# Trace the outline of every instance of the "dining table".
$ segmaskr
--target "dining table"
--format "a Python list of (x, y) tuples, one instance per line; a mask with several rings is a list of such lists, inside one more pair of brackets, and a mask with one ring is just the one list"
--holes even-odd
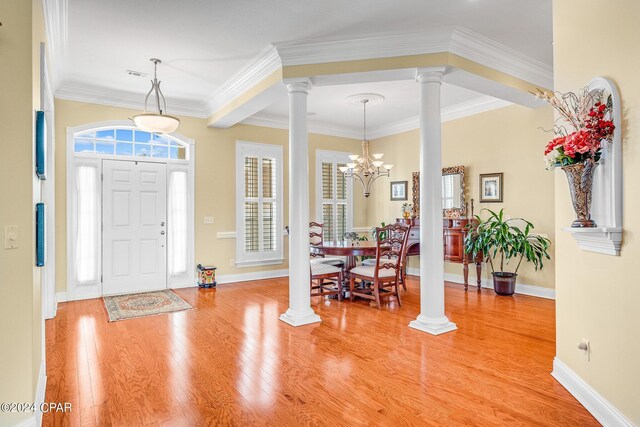
[(315, 254), (322, 255), (331, 255), (335, 256), (346, 257), (345, 271), (347, 275), (350, 270), (356, 266), (356, 257), (360, 256), (375, 257), (377, 249), (377, 242), (373, 241), (340, 241), (336, 242), (330, 241), (326, 241), (320, 244), (310, 246), (310, 251)]

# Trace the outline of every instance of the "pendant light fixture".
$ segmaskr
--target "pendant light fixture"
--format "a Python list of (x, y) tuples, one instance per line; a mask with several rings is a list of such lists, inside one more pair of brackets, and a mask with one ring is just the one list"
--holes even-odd
[(360, 181), (363, 187), (365, 197), (369, 197), (371, 184), (380, 177), (388, 177), (393, 166), (392, 164), (386, 164), (382, 161), (383, 153), (369, 154), (369, 142), (366, 137), (366, 109), (367, 103), (371, 102), (376, 104), (381, 102), (385, 99), (382, 95), (374, 94), (359, 94), (348, 97), (346, 100), (352, 103), (361, 103), (363, 107), (363, 129), (362, 152), (362, 156), (355, 154), (349, 155), (351, 162), (339, 168), (345, 177)]
[[(133, 116), (133, 120), (138, 128), (153, 133), (169, 133), (173, 132), (178, 128), (180, 121), (178, 118), (166, 114), (166, 101), (160, 87), (160, 82), (157, 78), (157, 65), (162, 62), (160, 59), (152, 58), (149, 60), (154, 63), (154, 78), (151, 82), (152, 86), (145, 99), (145, 104), (144, 113)], [(157, 112), (147, 112), (148, 101), (153, 92), (154, 94)]]

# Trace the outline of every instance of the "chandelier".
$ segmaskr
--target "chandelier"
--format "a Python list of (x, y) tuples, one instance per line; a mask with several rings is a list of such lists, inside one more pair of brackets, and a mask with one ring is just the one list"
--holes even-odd
[[(144, 113), (133, 116), (133, 120), (138, 128), (153, 133), (169, 133), (173, 132), (178, 128), (180, 121), (178, 118), (166, 114), (166, 101), (160, 87), (161, 82), (157, 80), (157, 65), (162, 61), (151, 57), (150, 61), (154, 63), (154, 78), (151, 82), (152, 86), (145, 99), (145, 104)], [(152, 93), (154, 94), (157, 112), (148, 112), (147, 107), (149, 98)]]
[(366, 137), (366, 106), (372, 97), (379, 103), (384, 99), (382, 96), (374, 94), (363, 94), (349, 97), (348, 100), (360, 102), (363, 106), (363, 128), (362, 155), (353, 154), (349, 156), (351, 162), (339, 168), (345, 177), (360, 181), (363, 187), (365, 197), (369, 197), (372, 183), (380, 177), (388, 177), (393, 166), (392, 164), (386, 164), (382, 161), (383, 153), (369, 154), (369, 142)]

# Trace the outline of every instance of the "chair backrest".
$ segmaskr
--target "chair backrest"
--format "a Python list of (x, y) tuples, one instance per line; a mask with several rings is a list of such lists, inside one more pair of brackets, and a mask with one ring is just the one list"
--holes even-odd
[[(323, 224), (314, 222), (309, 222), (309, 229), (310, 245), (315, 246), (321, 246), (323, 243)], [(319, 257), (324, 258), (324, 255), (311, 252), (310, 255), (312, 257)]]
[(409, 235), (409, 226), (404, 223), (393, 223), (383, 227), (376, 228), (377, 243), (376, 260), (376, 277), (381, 269), (394, 269), (396, 274), (396, 280), (400, 270), (401, 264), (404, 260), (404, 255), (406, 243)]

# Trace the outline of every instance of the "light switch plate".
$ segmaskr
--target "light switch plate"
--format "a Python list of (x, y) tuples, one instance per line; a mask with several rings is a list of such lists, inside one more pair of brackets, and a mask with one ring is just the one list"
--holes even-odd
[(11, 249), (18, 248), (19, 244), (18, 237), (18, 226), (5, 226), (5, 249)]
[(204, 219), (204, 224), (213, 224), (214, 222), (214, 217), (212, 216), (205, 216)]

